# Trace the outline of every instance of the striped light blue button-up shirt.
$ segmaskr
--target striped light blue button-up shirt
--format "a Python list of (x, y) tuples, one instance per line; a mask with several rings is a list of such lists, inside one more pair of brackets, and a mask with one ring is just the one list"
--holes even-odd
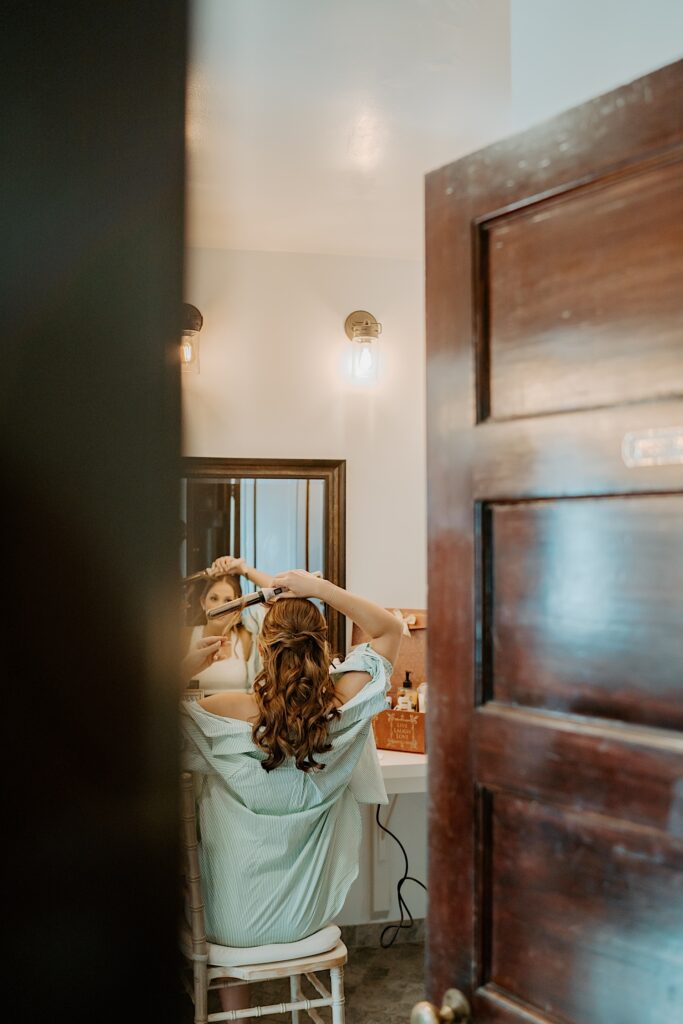
[(182, 767), (196, 773), (200, 860), (208, 937), (216, 943), (238, 947), (299, 940), (332, 922), (342, 908), (349, 888), (357, 874), (361, 827), (359, 804), (387, 802), (371, 729), (371, 718), (384, 709), (393, 666), (366, 643), (352, 651), (343, 663), (330, 669), (333, 677), (346, 671), (367, 671), (371, 676), (369, 683), (340, 709), (340, 717), (330, 722), (331, 751), (316, 757), (326, 768), (306, 773), (296, 768), (292, 759), (267, 774), (260, 766), (266, 755), (253, 744), (249, 723), (209, 713), (193, 701), (181, 705)]

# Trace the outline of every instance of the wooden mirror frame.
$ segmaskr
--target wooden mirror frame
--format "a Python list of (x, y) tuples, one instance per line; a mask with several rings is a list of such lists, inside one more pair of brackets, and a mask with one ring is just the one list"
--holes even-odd
[[(345, 588), (345, 542), (346, 538), (345, 495), (346, 460), (245, 459), (194, 457), (188, 457), (181, 459), (181, 477), (195, 479), (223, 477), (236, 478), (322, 479), (326, 483), (324, 504), (325, 556), (324, 575), (330, 582)], [(327, 606), (328, 637), (332, 654), (343, 656), (346, 651), (346, 628), (345, 615)]]

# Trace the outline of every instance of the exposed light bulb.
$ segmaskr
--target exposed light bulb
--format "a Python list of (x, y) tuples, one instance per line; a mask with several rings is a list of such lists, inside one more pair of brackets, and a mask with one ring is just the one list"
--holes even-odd
[(372, 357), (369, 346), (362, 346), (360, 356), (358, 362), (358, 374), (365, 377), (370, 371), (372, 367)]
[(352, 362), (352, 376), (357, 379), (362, 380), (368, 380), (375, 377), (377, 368), (376, 348), (371, 337), (363, 336), (353, 341)]
[(182, 336), (180, 346), (180, 358), (182, 370), (198, 372), (199, 366), (198, 337), (198, 332), (194, 331), (185, 331)]

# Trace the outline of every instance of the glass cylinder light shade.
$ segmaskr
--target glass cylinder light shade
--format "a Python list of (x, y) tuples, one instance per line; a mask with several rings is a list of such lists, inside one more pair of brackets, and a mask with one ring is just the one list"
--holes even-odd
[(352, 351), (351, 372), (354, 379), (361, 380), (371, 380), (375, 378), (377, 373), (377, 349), (376, 338), (367, 334), (354, 335), (352, 343)]
[(199, 372), (199, 331), (186, 331), (182, 334), (180, 346), (180, 357), (182, 370), (190, 372)]
[(348, 367), (351, 379), (361, 384), (366, 384), (376, 381), (378, 376), (378, 346), (377, 339), (382, 330), (382, 326), (370, 312), (363, 310), (356, 310), (347, 316), (344, 325), (345, 332), (350, 342), (350, 349), (348, 353)]
[(182, 314), (182, 332), (180, 342), (180, 359), (182, 371), (199, 373), (199, 333), (203, 324), (203, 316), (197, 307), (188, 303), (183, 303)]

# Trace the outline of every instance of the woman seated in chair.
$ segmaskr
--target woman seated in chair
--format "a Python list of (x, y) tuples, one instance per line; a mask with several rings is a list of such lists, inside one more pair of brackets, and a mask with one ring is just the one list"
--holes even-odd
[[(212, 563), (209, 580), (205, 583), (199, 601), (204, 621), (190, 630), (186, 641), (188, 678), (197, 678), (201, 688), (208, 693), (230, 690), (250, 691), (261, 666), (257, 641), (264, 615), (262, 605), (211, 618), (205, 614), (210, 610), (225, 604), (242, 595), (240, 575), (261, 587), (271, 587), (272, 576), (247, 566), (244, 559), (224, 555)], [(219, 642), (214, 651), (217, 656), (201, 664), (192, 655), (199, 641), (210, 638)]]
[[(331, 923), (341, 910), (349, 887), (357, 875), (361, 827), (360, 802), (378, 803), (386, 796), (371, 736), (371, 718), (386, 707), (386, 696), (401, 637), (401, 623), (388, 611), (306, 572), (295, 570), (275, 576), (272, 585), (288, 588), (268, 606), (258, 642), (263, 663), (251, 693), (226, 691), (181, 706), (183, 766), (195, 773), (207, 936), (217, 944), (240, 947), (299, 941)], [(309, 598), (317, 599), (351, 618), (372, 639), (353, 650), (343, 663), (330, 666), (325, 618)], [(211, 640), (205, 640), (205, 657), (211, 659)]]

